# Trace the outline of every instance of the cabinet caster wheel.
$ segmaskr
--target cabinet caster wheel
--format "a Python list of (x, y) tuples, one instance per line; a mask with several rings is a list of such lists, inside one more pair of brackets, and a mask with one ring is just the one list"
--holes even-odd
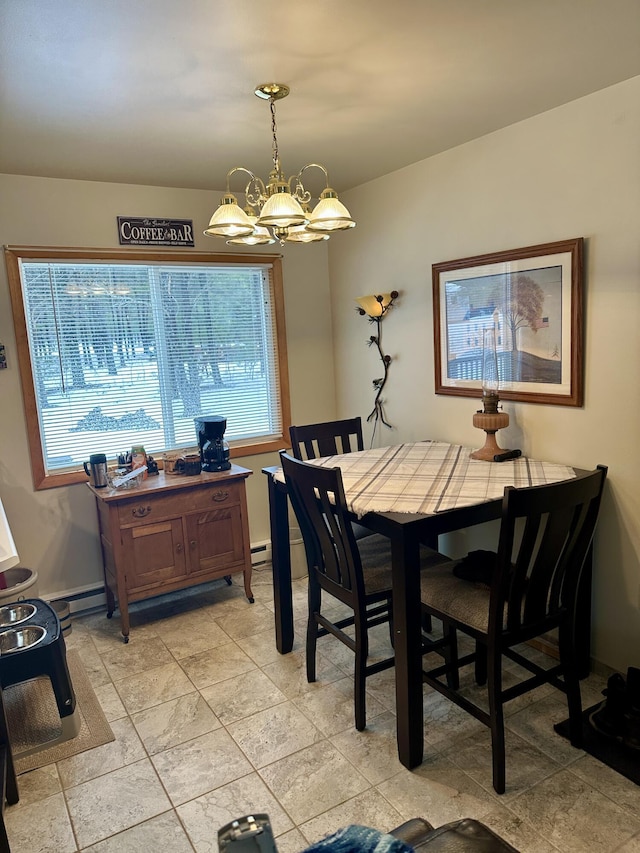
[(254, 604), (255, 602), (255, 601), (254, 597), (251, 597), (248, 599), (249, 603)]
[(129, 636), (127, 635), (125, 636), (123, 636), (123, 642), (124, 644), (128, 644), (129, 642)]
[(232, 579), (230, 575), (226, 575), (228, 576), (224, 576), (224, 580), (226, 581), (227, 585), (231, 586), (232, 584)]
[(113, 615), (113, 611), (109, 612), (108, 611), (106, 615), (107, 619), (111, 619)]

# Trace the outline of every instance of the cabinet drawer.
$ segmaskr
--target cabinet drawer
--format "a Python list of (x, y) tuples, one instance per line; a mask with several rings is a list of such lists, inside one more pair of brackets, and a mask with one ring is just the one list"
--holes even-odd
[(206, 510), (240, 504), (244, 482), (232, 482), (179, 490), (170, 494), (156, 495), (140, 495), (118, 504), (119, 523), (121, 528), (141, 525), (199, 510)]

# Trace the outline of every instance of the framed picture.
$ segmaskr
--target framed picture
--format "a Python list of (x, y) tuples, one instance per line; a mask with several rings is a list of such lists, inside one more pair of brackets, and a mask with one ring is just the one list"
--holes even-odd
[(483, 331), (489, 327), (495, 330), (500, 399), (580, 407), (583, 402), (583, 238), (568, 240), (434, 264), (432, 268), (433, 289), (435, 366), (435, 394), (480, 397), (482, 387)]

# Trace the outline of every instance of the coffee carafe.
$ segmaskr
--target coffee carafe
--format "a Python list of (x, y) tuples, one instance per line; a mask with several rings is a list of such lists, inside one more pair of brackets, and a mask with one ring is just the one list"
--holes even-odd
[(102, 488), (108, 486), (107, 471), (107, 459), (105, 453), (97, 453), (90, 455), (88, 464), (85, 460), (83, 464), (85, 472), (91, 480), (91, 484), (96, 488)]
[(202, 416), (194, 419), (200, 452), (202, 472), (214, 472), (228, 470), (232, 467), (229, 458), (229, 445), (223, 438), (227, 423), (226, 418), (219, 416)]

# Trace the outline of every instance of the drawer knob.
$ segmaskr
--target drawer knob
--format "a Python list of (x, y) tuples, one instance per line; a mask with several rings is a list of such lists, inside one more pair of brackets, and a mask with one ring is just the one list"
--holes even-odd
[(183, 544), (180, 542), (179, 541), (176, 545), (176, 551), (179, 553), (181, 553), (183, 549)]
[(140, 505), (132, 510), (132, 515), (137, 518), (142, 518), (149, 514), (152, 509), (151, 505)]
[(229, 496), (229, 492), (224, 490), (217, 490), (212, 495), (212, 500), (218, 502), (222, 502), (226, 500)]

